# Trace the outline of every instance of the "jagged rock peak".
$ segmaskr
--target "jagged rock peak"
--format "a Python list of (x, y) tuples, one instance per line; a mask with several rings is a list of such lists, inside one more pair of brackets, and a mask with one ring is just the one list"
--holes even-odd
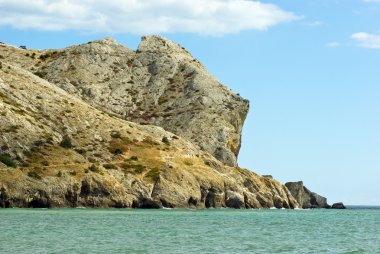
[(183, 47), (180, 45), (160, 36), (154, 35), (150, 35), (152, 36), (143, 36), (140, 43), (138, 47), (138, 51), (145, 52), (149, 51), (153, 52), (170, 53), (178, 53), (187, 55), (192, 58), (193, 58), (191, 54)]
[(113, 45), (118, 44), (116, 40), (114, 38), (110, 37), (105, 37), (105, 38), (98, 40), (96, 40), (89, 43), (95, 43), (109, 45)]

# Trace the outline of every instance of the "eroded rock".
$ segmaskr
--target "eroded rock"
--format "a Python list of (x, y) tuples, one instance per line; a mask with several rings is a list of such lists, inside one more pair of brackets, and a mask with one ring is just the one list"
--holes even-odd
[(300, 182), (289, 182), (284, 185), (288, 188), (292, 195), (302, 207), (302, 208), (306, 209), (311, 208), (328, 208), (330, 207), (327, 202), (326, 198), (321, 196), (316, 193), (312, 192), (304, 186), (303, 181), (298, 181)]

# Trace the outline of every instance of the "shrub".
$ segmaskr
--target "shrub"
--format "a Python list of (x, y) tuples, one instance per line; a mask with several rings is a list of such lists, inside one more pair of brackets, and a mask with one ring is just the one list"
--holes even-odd
[(112, 132), (111, 135), (111, 137), (115, 139), (120, 138), (121, 138), (121, 136), (120, 132)]
[(128, 146), (125, 145), (122, 141), (118, 140), (112, 140), (108, 149), (111, 153), (117, 155), (122, 154), (128, 151)]
[(87, 169), (93, 172), (98, 172), (99, 170), (98, 166), (94, 164), (93, 164)]
[(184, 159), (184, 164), (188, 166), (192, 166), (193, 164), (193, 162), (191, 160), (187, 159), (185, 161)]
[(9, 154), (0, 154), (0, 162), (1, 162), (7, 166), (15, 168), (17, 167), (17, 164), (16, 163)]
[(144, 171), (146, 167), (140, 164), (136, 164), (138, 165), (133, 165), (134, 170), (135, 168), (134, 172), (138, 174), (144, 173), (142, 172)]
[(143, 173), (143, 171), (147, 168), (144, 165), (138, 164), (135, 165), (133, 164), (124, 163), (120, 165), (123, 169), (134, 169), (134, 173), (139, 174)]
[(67, 135), (64, 135), (62, 140), (60, 144), (61, 147), (66, 148), (71, 148), (73, 147), (72, 142), (70, 137), (66, 134)]
[(27, 175), (32, 178), (40, 180), (41, 178), (42, 180), (42, 178), (38, 173), (33, 171), (29, 171)]
[(116, 169), (117, 168), (116, 165), (109, 163), (105, 164), (103, 164), (103, 167), (106, 169)]
[(74, 150), (77, 152), (77, 153), (82, 155), (86, 153), (86, 150), (82, 148), (78, 148)]
[(131, 155), (130, 160), (137, 161), (138, 161), (138, 157), (136, 156), (132, 156)]
[(33, 73), (35, 74), (35, 75), (43, 79), (46, 77), (47, 73), (47, 72), (38, 71)]
[(166, 136), (162, 138), (162, 142), (167, 145), (169, 145), (170, 144), (169, 140)]
[(60, 171), (55, 175), (58, 177), (62, 177), (62, 175), (63, 175), (61, 171)]
[(160, 170), (157, 168), (153, 168), (155, 169), (151, 169), (145, 176), (150, 178), (154, 181), (156, 181), (160, 179)]

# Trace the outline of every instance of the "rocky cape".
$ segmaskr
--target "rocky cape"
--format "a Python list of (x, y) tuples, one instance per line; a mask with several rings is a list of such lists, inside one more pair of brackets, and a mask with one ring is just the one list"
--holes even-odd
[(297, 208), (304, 206), (304, 200), (274, 179), (258, 175), (251, 171), (238, 167), (236, 162), (241, 142), (241, 131), (250, 103), (221, 84), (207, 72), (205, 68), (182, 47), (159, 36), (144, 37), (136, 52), (131, 50), (109, 38), (59, 50), (26, 50), (0, 43), (0, 207), (78, 207), (195, 208), (223, 207), (240, 208)]

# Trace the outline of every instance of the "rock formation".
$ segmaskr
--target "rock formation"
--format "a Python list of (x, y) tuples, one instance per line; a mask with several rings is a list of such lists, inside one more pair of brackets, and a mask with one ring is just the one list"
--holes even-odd
[(305, 187), (302, 181), (298, 181), (300, 182), (289, 182), (285, 184), (285, 185), (302, 208), (306, 209), (311, 208), (329, 208), (331, 207), (327, 204), (327, 200), (326, 198), (321, 196), (316, 193), (312, 192)]
[[(34, 59), (24, 57), (21, 65), (54, 84), (101, 110), (109, 112), (129, 121), (159, 126), (184, 138), (199, 146), (202, 150), (210, 153), (221, 162), (230, 166), (235, 166), (241, 143), (241, 133), (243, 124), (249, 108), (249, 101), (236, 94), (220, 83), (208, 73), (204, 66), (182, 47), (159, 36), (148, 36), (143, 38), (137, 50), (133, 51), (109, 38), (67, 48), (60, 50), (37, 52)], [(15, 52), (9, 52), (6, 57), (14, 58)]]
[(334, 209), (346, 209), (345, 205), (341, 202), (337, 202), (339, 203), (334, 203), (331, 208)]
[[(260, 176), (248, 170), (235, 166), (240, 144), (241, 127), (248, 109), (248, 102), (221, 85), (206, 72), (202, 66), (180, 47), (159, 37), (149, 37), (144, 39), (138, 50), (134, 52), (108, 39), (58, 51), (23, 50), (6, 45), (0, 46), (0, 207), (128, 207), (157, 208), (164, 207), (187, 208), (226, 207), (239, 208), (294, 208), (299, 206), (287, 188), (272, 178)], [(167, 129), (151, 125), (145, 123), (160, 125)], [(124, 119), (132, 120), (143, 124), (134, 123)], [(168, 132), (172, 127), (175, 133)]]

